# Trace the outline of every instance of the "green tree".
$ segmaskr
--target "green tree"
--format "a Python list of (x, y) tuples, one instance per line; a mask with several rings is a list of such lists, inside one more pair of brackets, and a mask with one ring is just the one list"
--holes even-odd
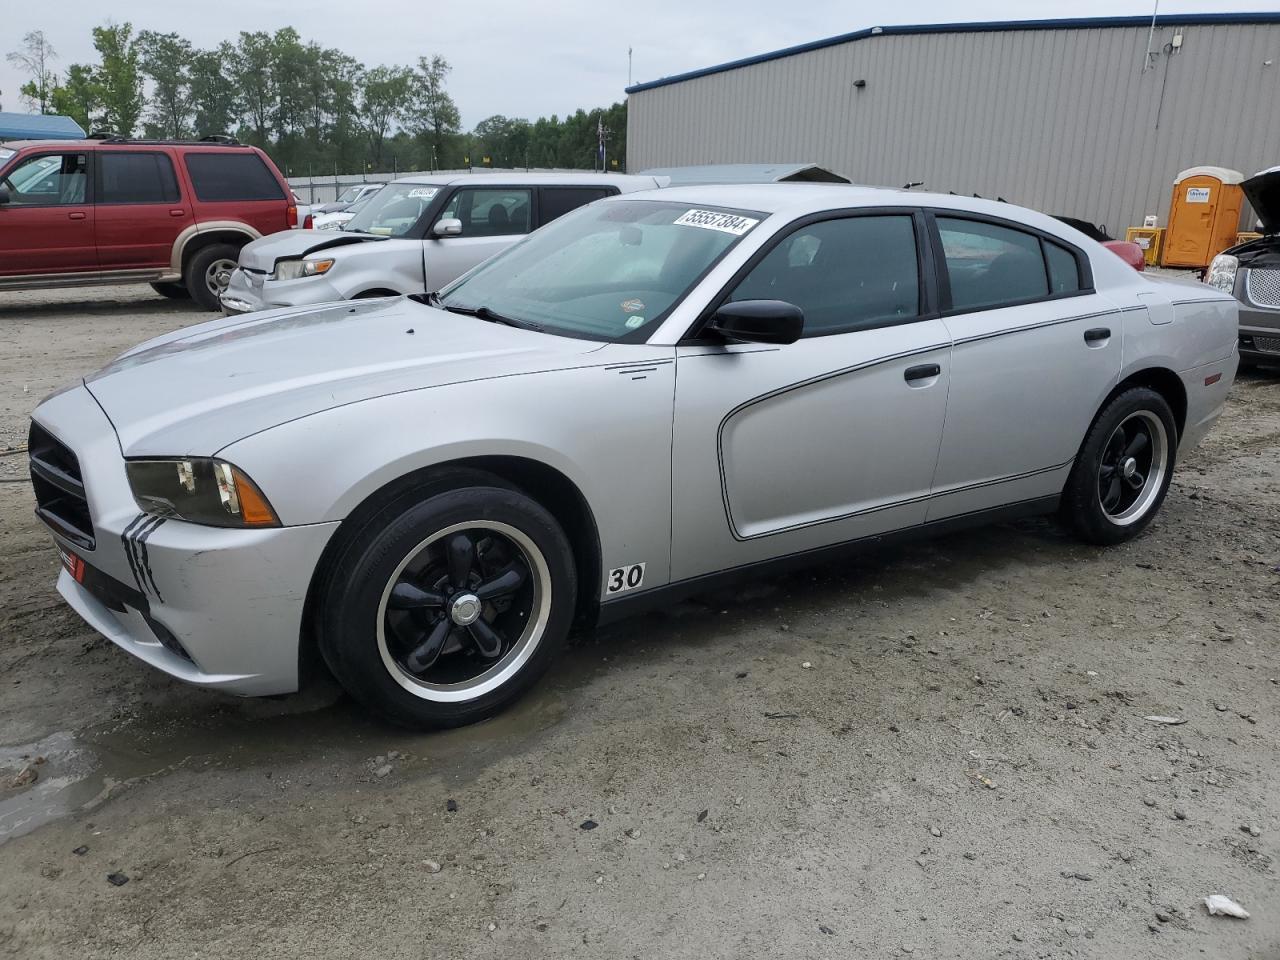
[(96, 132), (102, 125), (102, 94), (93, 68), (83, 64), (73, 64), (68, 68), (64, 82), (54, 87), (51, 93), (51, 102), (54, 112), (69, 116), (89, 133)]
[(231, 133), (239, 123), (240, 103), (237, 88), (226, 66), (234, 57), (234, 46), (224, 41), (217, 50), (199, 51), (193, 55), (189, 72), (190, 97), (194, 115), (193, 132), (198, 136), (204, 136)]
[(274, 44), (271, 36), (264, 31), (240, 33), (228, 64), (229, 75), (239, 94), (246, 120), (251, 127), (253, 143), (264, 148), (269, 145), (269, 135), (273, 119), (278, 106), (272, 69), (274, 58)]
[(138, 36), (137, 43), (140, 54), (141, 71), (152, 81), (152, 94), (149, 106), (149, 119), (164, 137), (181, 138), (190, 134), (192, 107), (191, 70), (194, 50), (190, 42), (175, 33), (162, 34), (152, 31), (143, 31)]
[(452, 68), (444, 56), (419, 57), (417, 70), (413, 74), (414, 94), (406, 114), (407, 126), (422, 142), (427, 149), (427, 164), (434, 168), (452, 165), (445, 158), (453, 159), (449, 149), (460, 130), (461, 123), (459, 111), (444, 85)]
[(19, 93), (28, 108), (41, 114), (49, 113), (53, 105), (52, 93), (56, 83), (56, 75), (52, 69), (52, 63), (58, 55), (41, 30), (35, 30), (24, 35), (21, 49), (7, 53), (6, 58), (9, 63), (30, 75), (31, 79), (21, 85)]
[(378, 66), (364, 73), (359, 83), (359, 109), (357, 123), (364, 135), (374, 164), (381, 165), (385, 141), (395, 121), (404, 114), (409, 103), (414, 75), (412, 70), (404, 67)]
[(94, 78), (100, 91), (103, 119), (106, 126), (117, 134), (127, 137), (133, 135), (143, 109), (143, 89), (138, 46), (133, 37), (131, 23), (92, 28), (93, 43), (100, 56), (100, 63), (94, 71)]

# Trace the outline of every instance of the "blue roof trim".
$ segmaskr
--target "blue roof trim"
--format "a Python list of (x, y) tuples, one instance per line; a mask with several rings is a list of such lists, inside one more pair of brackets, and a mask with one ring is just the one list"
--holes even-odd
[[(1034, 30), (1106, 28), (1150, 26), (1152, 18), (1145, 16), (1038, 19), (1014, 21), (959, 22), (935, 24), (912, 24), (868, 28), (686, 72), (626, 87), (625, 93), (630, 94), (779, 59), (877, 36)], [(1280, 13), (1210, 13), (1206, 14), (1166, 14), (1155, 17), (1157, 26), (1241, 24), (1280, 24)]]

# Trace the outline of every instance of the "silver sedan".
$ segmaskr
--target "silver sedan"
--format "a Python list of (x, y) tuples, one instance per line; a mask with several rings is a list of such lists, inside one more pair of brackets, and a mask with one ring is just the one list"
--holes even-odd
[(39, 405), (29, 450), (37, 501), (65, 562), (58, 590), (87, 621), (127, 651), (182, 680), (247, 695), (294, 691), (306, 664), (322, 660), (351, 693), (386, 719), (419, 727), (470, 723), (509, 704), (551, 665), (568, 632), (718, 584), (904, 537), (1013, 516), (1053, 513), (1086, 542), (1115, 545), (1140, 534), (1160, 509), (1178, 456), (1204, 437), (1223, 407), (1236, 370), (1237, 302), (1215, 288), (1144, 277), (1082, 234), (1049, 217), (1001, 203), (846, 186), (759, 185), (679, 188), (614, 197), (571, 212), (432, 296), (350, 302), (216, 320), (147, 342)]

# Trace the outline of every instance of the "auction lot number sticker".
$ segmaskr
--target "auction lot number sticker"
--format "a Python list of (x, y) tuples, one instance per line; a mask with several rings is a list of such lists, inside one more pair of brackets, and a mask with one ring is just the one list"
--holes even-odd
[(744, 234), (757, 224), (760, 220), (716, 211), (697, 209), (690, 209), (674, 221), (674, 225), (684, 225), (714, 230), (740, 236)]
[(643, 584), (646, 563), (638, 563), (613, 569), (608, 572), (606, 579), (606, 593), (611, 595), (635, 589)]

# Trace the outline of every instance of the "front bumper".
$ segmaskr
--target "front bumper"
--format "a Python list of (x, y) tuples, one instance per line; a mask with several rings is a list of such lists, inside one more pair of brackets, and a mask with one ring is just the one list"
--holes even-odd
[(1242, 357), (1253, 360), (1280, 363), (1280, 310), (1261, 308), (1241, 301), (1239, 312), (1240, 321), (1239, 332), (1239, 351)]
[(174, 520), (150, 520), (140, 515), (129, 486), (114, 429), (85, 387), (81, 386), (47, 399), (35, 412), (33, 419), (77, 455), (94, 530), (93, 547), (76, 544), (54, 529), (50, 532), (60, 548), (81, 558), (86, 566), (81, 582), (65, 569), (58, 579), (58, 591), (92, 627), (131, 654), (181, 680), (241, 695), (290, 693), (298, 688), (299, 648), (305, 600), (311, 576), (337, 523), (253, 530), (220, 529)]
[(238, 266), (232, 273), (227, 288), (220, 297), (224, 315), (236, 315), (280, 307), (313, 305), (345, 300), (345, 296), (323, 275), (283, 281), (268, 279), (260, 274), (252, 274)]

